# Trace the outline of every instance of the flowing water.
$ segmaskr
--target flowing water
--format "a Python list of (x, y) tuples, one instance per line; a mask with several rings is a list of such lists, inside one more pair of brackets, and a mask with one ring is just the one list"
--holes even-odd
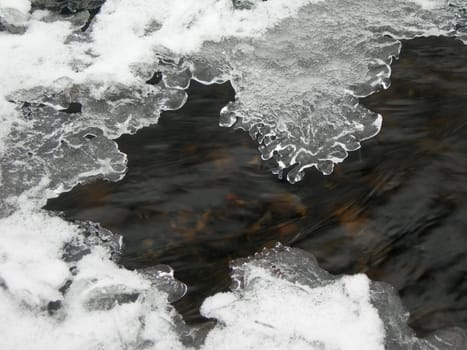
[(189, 323), (205, 322), (198, 312), (201, 303), (207, 296), (227, 289), (230, 283), (228, 262), (235, 258), (250, 255), (265, 246), (273, 246), (277, 241), (305, 249), (316, 256), (321, 266), (332, 273), (365, 272), (370, 278), (391, 283), (400, 294), (411, 315), (410, 325), (420, 334), (448, 326), (467, 327), (467, 189), (467, 47), (453, 38), (430, 37), (404, 41), (400, 59), (392, 65), (392, 87), (360, 101), (364, 106), (383, 115), (383, 127), (377, 136), (367, 141), (330, 175), (324, 176), (312, 168), (302, 182), (294, 185), (275, 179), (269, 171), (273, 165), (259, 158), (256, 144), (246, 133), (218, 126), (219, 110), (236, 97), (229, 83), (206, 86), (192, 81), (188, 91), (188, 101), (181, 110), (164, 112), (157, 125), (143, 128), (134, 135), (124, 135), (117, 140), (120, 150), (128, 155), (128, 172), (121, 182), (114, 183), (101, 180), (83, 185), (48, 201), (46, 209), (62, 211), (68, 220), (92, 220), (123, 236), (125, 245), (120, 263), (131, 269), (163, 263), (174, 268), (176, 277), (188, 285), (188, 294), (175, 305)]

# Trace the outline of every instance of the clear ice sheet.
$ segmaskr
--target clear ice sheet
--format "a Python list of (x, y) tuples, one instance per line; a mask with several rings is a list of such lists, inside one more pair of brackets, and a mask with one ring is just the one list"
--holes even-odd
[[(113, 139), (157, 122), (161, 111), (182, 107), (191, 78), (207, 84), (230, 80), (236, 91), (236, 101), (223, 109), (219, 123), (247, 130), (258, 141), (263, 158), (274, 158), (278, 165), (275, 172), (293, 182), (302, 179), (305, 168), (315, 166), (325, 174), (381, 128), (381, 117), (358, 105), (358, 98), (389, 86), (390, 64), (401, 48), (397, 39), (426, 35), (455, 35), (466, 43), (465, 1), (336, 1), (292, 0), (244, 1), (218, 0), (193, 1), (181, 0), (107, 0), (86, 31), (81, 30), (92, 16), (85, 10), (95, 10), (103, 1), (79, 0), (0, 0), (0, 165), (0, 325), (1, 349), (92, 349), (145, 349), (226, 348), (280, 348), (346, 350), (357, 348), (418, 349), (465, 349), (466, 333), (457, 329), (443, 330), (419, 340), (407, 326), (407, 314), (389, 286), (370, 282), (364, 275), (335, 277), (320, 269), (313, 258), (304, 252), (279, 246), (251, 258), (233, 263), (233, 290), (207, 299), (201, 312), (217, 321), (213, 327), (187, 327), (169, 303), (183, 297), (187, 287), (175, 279), (169, 266), (157, 266), (139, 271), (129, 271), (117, 266), (122, 239), (94, 223), (70, 223), (40, 209), (47, 199), (82, 182), (98, 177), (116, 181), (125, 176), (127, 156), (119, 151)], [(281, 321), (275, 317), (280, 299), (283, 314), (291, 317)], [(336, 323), (349, 332), (334, 339)], [(306, 324), (315, 324), (316, 331), (307, 333)], [(344, 311), (333, 316), (331, 304)], [(46, 9), (64, 13), (78, 13), (62, 16)]]
[[(349, 152), (360, 148), (362, 141), (374, 136), (379, 132), (382, 122), (381, 116), (359, 105), (358, 99), (390, 86), (391, 63), (400, 53), (400, 39), (428, 35), (454, 35), (454, 23), (446, 20), (450, 15), (460, 31), (466, 29), (460, 24), (463, 12), (459, 10), (457, 20), (454, 14), (456, 4), (452, 3), (448, 6), (443, 2), (421, 2), (430, 9), (421, 8), (419, 4), (399, 0), (381, 1), (328, 0), (309, 4), (302, 7), (295, 17), (283, 20), (258, 38), (227, 38), (217, 43), (210, 42), (205, 44), (199, 56), (209, 65), (211, 57), (224, 62), (225, 73), (231, 81), (236, 93), (236, 100), (225, 107), (221, 113), (220, 125), (247, 130), (258, 141), (263, 159), (273, 158), (277, 164), (276, 172), (280, 178), (286, 173), (287, 179), (292, 183), (302, 179), (306, 168), (315, 167), (324, 174), (330, 174), (335, 164), (343, 161)], [(213, 78), (195, 74), (195, 79), (209, 82)], [(213, 70), (219, 69), (219, 64), (214, 60)]]

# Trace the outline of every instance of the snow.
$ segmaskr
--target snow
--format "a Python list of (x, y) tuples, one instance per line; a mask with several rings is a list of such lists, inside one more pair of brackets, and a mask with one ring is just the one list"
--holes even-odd
[(0, 0), (0, 8), (6, 8), (15, 9), (26, 15), (30, 10), (31, 8), (31, 4), (29, 0)]
[(250, 271), (243, 293), (230, 293), (218, 294), (207, 299), (204, 303), (201, 310), (204, 316), (217, 319), (221, 324), (209, 334), (205, 344), (205, 349), (247, 349), (261, 344), (266, 349), (318, 349), (371, 350), (384, 349), (384, 327), (375, 307), (370, 303), (369, 280), (365, 275), (347, 276), (337, 281), (314, 288), (279, 279), (262, 269), (252, 269)]

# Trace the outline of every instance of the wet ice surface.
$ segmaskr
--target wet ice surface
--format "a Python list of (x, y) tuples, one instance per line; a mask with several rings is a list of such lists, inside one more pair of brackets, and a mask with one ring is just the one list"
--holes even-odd
[[(439, 2), (423, 2), (424, 7), (406, 1), (370, 2), (364, 6), (357, 2), (275, 1), (259, 2), (249, 10), (234, 10), (231, 1), (176, 1), (108, 0), (94, 20), (88, 11), (64, 16), (43, 9), (47, 8), (67, 14), (86, 8), (95, 9), (101, 1), (0, 1), (0, 14), (0, 119), (2, 126), (0, 133), (0, 223), (2, 230), (0, 250), (0, 307), (2, 348), (86, 348), (177, 349), (192, 345), (199, 347), (236, 347), (224, 340), (238, 332), (254, 345), (264, 342), (264, 328), (246, 330), (232, 319), (232, 314), (254, 321), (255, 315), (244, 301), (251, 297), (266, 301), (278, 297), (278, 289), (293, 296), (288, 313), (304, 324), (313, 322), (313, 312), (294, 312), (293, 307), (311, 298), (310, 309), (328, 303), (349, 312), (326, 315), (327, 306), (319, 312), (349, 329), (347, 337), (330, 339), (327, 327), (305, 335), (301, 323), (291, 323), (287, 329), (278, 332), (271, 347), (352, 349), (363, 344), (370, 349), (408, 347), (405, 336), (414, 344), (423, 344), (402, 329), (394, 345), (390, 330), (382, 330), (387, 316), (376, 311), (379, 304), (370, 302), (371, 289), (365, 276), (343, 277), (337, 280), (294, 281), (282, 264), (278, 276), (263, 267), (256, 270), (254, 260), (243, 267), (257, 271), (259, 279), (248, 280), (244, 288), (210, 298), (201, 310), (220, 321), (201, 344), (207, 330), (186, 327), (169, 302), (182, 297), (187, 287), (174, 279), (170, 267), (162, 266), (137, 272), (118, 267), (115, 263), (121, 243), (119, 237), (91, 224), (71, 224), (40, 209), (47, 199), (81, 182), (101, 177), (112, 181), (121, 180), (126, 170), (126, 157), (111, 140), (157, 122), (161, 111), (181, 108), (187, 98), (184, 89), (192, 78), (207, 83), (231, 80), (239, 98), (222, 113), (221, 124), (247, 129), (260, 143), (263, 157), (276, 159), (278, 174), (294, 165), (287, 175), (290, 182), (300, 180), (306, 167), (315, 166), (326, 174), (352, 150), (379, 130), (380, 117), (360, 107), (356, 98), (388, 85), (389, 61), (399, 52), (398, 42), (383, 35), (388, 33), (398, 37), (434, 34), (458, 35), (463, 39), (462, 8)], [(275, 302), (260, 304), (263, 316), (274, 314)], [(289, 268), (295, 270), (297, 255), (303, 263), (300, 252), (290, 252)], [(464, 334), (447, 333), (448, 342), (458, 335), (461, 348)], [(322, 288), (333, 291), (334, 299), (323, 298)], [(352, 333), (365, 335), (351, 343), (346, 340)], [(322, 40), (301, 31), (301, 27), (320, 34)], [(309, 259), (305, 259), (315, 275), (319, 270)], [(262, 288), (271, 285), (271, 295)], [(287, 86), (279, 95), (275, 90)]]
[(221, 63), (215, 61), (212, 69), (198, 71), (196, 57), (193, 75), (195, 79), (208, 82), (215, 79), (221, 67), (221, 76), (228, 75), (236, 92), (236, 101), (229, 104), (221, 113), (220, 125), (245, 129), (258, 141), (263, 159), (274, 159), (279, 167), (273, 170), (281, 178), (285, 169), (288, 181), (293, 182), (301, 180), (304, 175), (303, 169), (314, 166), (324, 174), (331, 174), (335, 163), (340, 162), (347, 157), (347, 152), (360, 148), (360, 142), (375, 135), (381, 128), (381, 116), (360, 106), (357, 99), (389, 86), (390, 64), (399, 53), (400, 43), (394, 38), (406, 38), (422, 35), (448, 33), (452, 31), (451, 24), (440, 21), (439, 13), (421, 10), (417, 5), (399, 1), (379, 2), (339, 1), (312, 2), (300, 9), (295, 17), (283, 21), (258, 38), (226, 39), (218, 43), (205, 43), (201, 51), (201, 62), (209, 64), (213, 57)]
[[(285, 169), (290, 182), (301, 180), (305, 167), (316, 166), (326, 175), (354, 149), (360, 148), (360, 141), (375, 135), (380, 128), (381, 117), (359, 105), (356, 97), (365, 96), (389, 84), (390, 62), (399, 52), (399, 42), (391, 37), (410, 37), (432, 34), (463, 35), (463, 13), (460, 5), (447, 6), (444, 2), (435, 2), (434, 9), (426, 9), (407, 1), (375, 2), (292, 1), (286, 4), (278, 1), (260, 2), (251, 10), (233, 10), (230, 1), (215, 2), (215, 7), (179, 1), (174, 3), (116, 0), (107, 2), (86, 33), (81, 31), (88, 18), (85, 12), (64, 19), (43, 11), (34, 11), (27, 24), (30, 28), (23, 36), (3, 33), (2, 52), (7, 53), (2, 70), (5, 82), (1, 92), (9, 102), (3, 101), (0, 110), (4, 126), (0, 140), (12, 145), (2, 159), (9, 171), (3, 175), (3, 196), (16, 195), (36, 184), (40, 174), (50, 178), (50, 189), (69, 185), (93, 176), (103, 176), (113, 180), (121, 179), (125, 168), (125, 158), (107, 138), (114, 138), (157, 121), (160, 111), (179, 108), (185, 101), (183, 90), (191, 78), (206, 82), (231, 80), (238, 98), (221, 113), (220, 125), (242, 128), (258, 139), (263, 159), (274, 158), (278, 165), (274, 171), (281, 177)], [(82, 104), (81, 113), (67, 116), (62, 111), (72, 103)], [(145, 84), (157, 70), (161, 72), (162, 81), (158, 85)], [(81, 171), (71, 169), (72, 164), (82, 163)], [(36, 142), (35, 138), (46, 138), (51, 142)], [(18, 11), (6, 3), (4, 10)], [(55, 118), (44, 117), (54, 114)]]

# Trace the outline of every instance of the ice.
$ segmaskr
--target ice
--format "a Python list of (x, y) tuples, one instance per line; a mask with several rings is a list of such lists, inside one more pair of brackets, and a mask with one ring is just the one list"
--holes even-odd
[(202, 306), (201, 310), (204, 316), (215, 318), (219, 323), (207, 336), (203, 349), (306, 349), (335, 350), (366, 349), (371, 350), (384, 349), (388, 350), (411, 349), (425, 350), (434, 349), (463, 349), (467, 344), (466, 332), (456, 328), (439, 332), (425, 339), (418, 339), (407, 325), (408, 315), (391, 287), (385, 284), (371, 281), (364, 275), (360, 274), (351, 276), (333, 276), (320, 268), (313, 256), (303, 251), (279, 245), (272, 249), (268, 249), (248, 259), (244, 259), (234, 262), (232, 266), (232, 274), (233, 284), (231, 292), (217, 294), (207, 299)]
[(149, 267), (139, 269), (138, 272), (151, 281), (158, 289), (167, 293), (169, 302), (174, 302), (179, 300), (185, 295), (187, 291), (187, 287), (185, 284), (181, 283), (174, 278), (174, 271), (170, 266), (166, 265), (158, 265)]
[[(68, 310), (70, 312), (64, 320), (57, 319), (44, 315), (39, 315), (16, 308), (14, 303), (8, 303), (9, 296), (0, 291), (2, 299), (0, 305), (2, 325), (10, 325), (0, 330), (2, 349), (8, 350), (19, 349), (36, 349), (40, 350), (53, 349), (101, 349), (105, 350), (126, 349), (184, 349), (171, 320), (172, 316), (161, 295), (154, 292), (134, 302), (117, 305), (109, 310), (97, 310), (91, 311), (79, 308)], [(150, 327), (150, 331), (145, 329)]]
[[(28, 31), (22, 35), (2, 34), (0, 42), (0, 73), (3, 83), (0, 89), (0, 118), (2, 125), (0, 136), (0, 156), (2, 162), (0, 192), (3, 198), (17, 195), (38, 183), (46, 175), (50, 180), (50, 188), (56, 186), (57, 191), (66, 189), (83, 180), (98, 176), (114, 180), (121, 179), (126, 169), (126, 156), (119, 152), (116, 145), (110, 138), (115, 138), (126, 132), (134, 132), (142, 127), (156, 122), (162, 109), (178, 109), (186, 99), (186, 93), (173, 82), (169, 88), (160, 83), (157, 87), (145, 83), (157, 65), (152, 63), (145, 67), (138, 67), (138, 58), (132, 57), (129, 62), (124, 56), (117, 60), (118, 54), (104, 57), (99, 56), (99, 39), (92, 40), (81, 29), (88, 16), (85, 12), (64, 18), (58, 17), (47, 11), (34, 11), (28, 23)], [(79, 113), (65, 113), (71, 104), (79, 104), (83, 107)], [(119, 18), (115, 18), (111, 30), (115, 28)], [(111, 42), (114, 47), (118, 46), (116, 42), (120, 37)], [(129, 28), (129, 43), (133, 37)], [(152, 52), (150, 46), (146, 51)]]
[[(113, 65), (99, 61), (98, 44), (93, 48), (93, 39), (81, 30), (90, 15), (84, 12), (62, 18), (48, 11), (36, 10), (30, 14), (24, 34), (0, 33), (0, 74), (2, 81), (0, 88), (0, 119), (2, 124), (0, 139), (1, 174), (0, 179), (0, 313), (0, 348), (5, 349), (81, 349), (150, 348), (159, 349), (182, 348), (179, 334), (183, 328), (183, 322), (168, 302), (183, 297), (187, 287), (174, 279), (169, 270), (155, 268), (150, 271), (130, 271), (120, 268), (116, 263), (122, 243), (121, 238), (91, 223), (69, 223), (40, 209), (48, 197), (54, 196), (79, 182), (101, 177), (116, 181), (126, 172), (126, 156), (119, 151), (113, 139), (125, 132), (133, 132), (150, 123), (156, 123), (162, 109), (177, 109), (185, 102), (186, 94), (175, 82), (170, 89), (162, 83), (154, 85), (145, 84), (158, 65), (151, 63), (144, 67), (138, 66), (138, 56)], [(119, 61), (108, 55), (107, 60)], [(119, 23), (116, 18), (113, 28)]]
[(207, 335), (205, 349), (247, 349), (261, 344), (266, 349), (362, 349), (375, 350), (384, 349), (384, 336), (383, 325), (376, 310), (369, 302), (369, 282), (364, 276), (350, 277), (343, 278), (339, 281), (309, 288), (305, 285), (296, 284), (276, 277), (263, 270), (249, 266), (245, 283), (245, 289), (239, 293), (217, 295), (206, 300), (202, 308), (203, 315), (216, 318), (221, 324)]
[[(78, 349), (82, 348), (121, 349), (189, 349), (196, 344), (199, 349), (298, 349), (347, 350), (354, 349), (423, 350), (463, 350), (467, 340), (465, 331), (456, 328), (440, 331), (424, 339), (417, 338), (407, 326), (407, 314), (390, 286), (370, 281), (365, 275), (334, 276), (321, 269), (311, 255), (300, 250), (279, 246), (262, 252), (250, 258), (238, 260), (232, 264), (232, 291), (217, 294), (206, 300), (202, 307), (203, 315), (216, 319), (217, 324), (212, 330), (187, 327), (168, 302), (168, 294), (160, 290), (159, 277), (173, 285), (181, 283), (173, 279), (171, 269), (163, 266), (156, 267), (151, 271), (132, 272), (118, 267), (109, 258), (109, 250), (96, 245), (75, 263), (69, 273), (64, 261), (59, 259), (61, 240), (87, 236), (85, 228), (69, 224), (47, 213), (28, 213), (27, 220), (18, 213), (1, 221), (3, 227), (8, 227), (11, 236), (21, 235), (23, 246), (16, 252), (27, 256), (19, 257), (3, 251), (0, 266), (1, 285), (0, 290), (0, 344), (3, 349)], [(30, 259), (32, 274), (26, 276), (22, 270), (10, 275), (5, 273), (15, 259), (24, 264)], [(32, 289), (13, 280), (33, 278), (37, 285)], [(33, 265), (45, 260), (44, 255), (48, 255), (49, 263), (39, 269)], [(30, 240), (35, 244), (25, 251), (24, 243)], [(32, 236), (38, 232), (42, 236), (40, 241)], [(178, 286), (175, 290), (187, 290)]]
[(63, 252), (62, 259), (70, 265), (81, 260), (85, 255), (90, 254), (93, 247), (105, 247), (108, 251), (110, 255), (110, 259), (117, 263), (123, 246), (123, 236), (115, 234), (95, 223), (82, 221), (75, 221), (74, 223), (82, 234), (73, 236), (71, 240), (67, 241), (63, 247)]
[(236, 91), (236, 101), (223, 108), (220, 125), (245, 129), (258, 141), (263, 158), (277, 160), (276, 173), (292, 182), (302, 179), (305, 168), (315, 166), (325, 174), (381, 128), (381, 117), (359, 106), (357, 98), (389, 86), (390, 64), (401, 48), (398, 39), (426, 35), (451, 35), (466, 42), (465, 1), (341, 0), (236, 1), (228, 0), (93, 0), (0, 0), (0, 275), (0, 349), (233, 349), (238, 348), (375, 349), (465, 349), (466, 335), (462, 329), (442, 330), (425, 339), (417, 339), (407, 325), (407, 314), (390, 287), (369, 281), (364, 275), (335, 277), (320, 269), (312, 257), (301, 251), (279, 247), (233, 265), (233, 289), (206, 299), (201, 312), (217, 321), (214, 327), (187, 327), (170, 303), (184, 296), (188, 287), (174, 278), (171, 267), (160, 265), (133, 272), (117, 265), (123, 239), (94, 223), (82, 222), (70, 223), (41, 209), (46, 200), (79, 183), (101, 177), (116, 182), (126, 173), (126, 155), (119, 151), (114, 139), (157, 122), (162, 111), (180, 108), (186, 101), (185, 89), (193, 78), (206, 84), (230, 80)]
[[(184, 330), (184, 324), (168, 302), (172, 290), (165, 292), (159, 286), (172, 285), (179, 295), (172, 294), (172, 299), (183, 296), (178, 292), (186, 290), (186, 286), (175, 280), (169, 271), (159, 268), (160, 275), (154, 273), (148, 278), (148, 272), (129, 271), (119, 267), (110, 259), (113, 249), (119, 249), (117, 244), (106, 245), (98, 242), (112, 242), (114, 238), (109, 232), (88, 224), (74, 225), (42, 211), (37, 211), (25, 204), (22, 210), (0, 220), (0, 317), (0, 346), (1, 350), (24, 349), (130, 349), (145, 348), (142, 344), (152, 344), (150, 349), (182, 349), (181, 334)], [(74, 255), (70, 260), (69, 250), (62, 251), (63, 242), (72, 242), (76, 248), (80, 239), (81, 246), (88, 248), (78, 256)]]
[[(85, 11), (69, 17), (58, 17), (47, 11), (38, 10), (26, 14), (28, 2), (14, 6), (28, 16), (27, 31), (22, 35), (3, 34), (0, 44), (1, 61), (0, 74), (5, 82), (0, 89), (0, 118), (4, 127), (0, 133), (0, 154), (4, 153), (2, 144), (9, 144), (8, 153), (2, 157), (3, 169), (0, 178), (5, 184), (0, 190), (4, 196), (15, 195), (36, 184), (41, 175), (50, 177), (51, 185), (64, 190), (76, 183), (98, 176), (113, 180), (121, 179), (126, 169), (126, 157), (119, 152), (111, 139), (157, 122), (161, 110), (178, 109), (187, 100), (183, 90), (192, 78), (205, 83), (223, 82), (230, 79), (236, 91), (236, 101), (225, 107), (220, 118), (220, 125), (245, 129), (258, 141), (263, 159), (273, 158), (277, 164), (275, 171), (279, 177), (286, 176), (290, 182), (300, 181), (307, 167), (316, 167), (325, 174), (332, 172), (334, 165), (346, 158), (348, 152), (359, 148), (362, 141), (375, 135), (381, 127), (382, 117), (358, 105), (358, 98), (389, 86), (390, 64), (400, 51), (399, 38), (436, 34), (462, 35), (462, 3), (438, 1), (415, 3), (399, 0), (380, 2), (294, 0), (285, 2), (276, 0), (257, 1), (251, 6), (226, 0), (186, 1), (108, 0), (85, 32), (81, 30), (90, 15)], [(70, 12), (101, 5), (99, 1), (49, 2), (45, 6), (55, 9), (55, 4), (71, 7)], [(72, 104), (81, 104), (81, 112), (71, 115), (64, 112)], [(146, 84), (157, 71), (162, 76), (159, 84)], [(252, 8), (239, 10), (238, 6)]]
[[(99, 59), (87, 71), (102, 70), (112, 62), (113, 70), (123, 75), (132, 61), (145, 60), (154, 53), (146, 49), (152, 45), (164, 58), (158, 62), (169, 62), (165, 58), (170, 56), (175, 64), (162, 72), (162, 78), (168, 87), (174, 74), (182, 81), (179, 86), (186, 86), (190, 77), (207, 84), (231, 80), (236, 92), (236, 100), (223, 110), (219, 124), (244, 129), (258, 140), (263, 159), (273, 158), (278, 163), (275, 172), (279, 177), (286, 176), (290, 182), (300, 181), (307, 167), (316, 167), (324, 174), (331, 173), (335, 164), (343, 161), (349, 152), (361, 148), (361, 142), (377, 134), (381, 127), (382, 117), (360, 106), (357, 99), (388, 87), (392, 60), (398, 57), (400, 46), (398, 39), (427, 35), (458, 35), (461, 39), (465, 38), (465, 4), (459, 1), (428, 0), (414, 1), (393, 0), (382, 3), (378, 1), (330, 0), (326, 1), (296, 0), (286, 2), (277, 0), (261, 1), (222, 1), (208, 0), (201, 2), (176, 0), (169, 3), (163, 0), (154, 2), (115, 0), (104, 5), (91, 33)], [(120, 46), (109, 40), (114, 32), (118, 32)], [(117, 18), (121, 24), (117, 29), (112, 25)], [(131, 48), (122, 55), (121, 46)], [(118, 55), (120, 59), (116, 62), (109, 59)]]
[[(358, 98), (389, 87), (392, 60), (398, 57), (400, 49), (399, 38), (411, 38), (423, 35), (448, 35), (453, 28), (447, 20), (449, 11), (441, 7), (441, 1), (420, 5), (404, 1), (336, 1), (331, 0), (308, 4), (302, 7), (296, 16), (282, 21), (260, 37), (250, 39), (226, 38), (218, 43), (205, 43), (200, 55), (208, 65), (212, 57), (221, 61), (236, 92), (236, 101), (229, 104), (221, 113), (220, 125), (246, 130), (259, 144), (263, 159), (274, 159), (277, 163), (276, 173), (282, 178), (285, 174), (291, 183), (302, 179), (306, 168), (315, 167), (324, 174), (330, 174), (335, 164), (343, 161), (349, 152), (361, 148), (361, 142), (377, 134), (381, 128), (382, 117), (359, 105)], [(205, 81), (205, 77), (194, 74), (195, 79)], [(214, 61), (214, 70), (220, 65)]]

